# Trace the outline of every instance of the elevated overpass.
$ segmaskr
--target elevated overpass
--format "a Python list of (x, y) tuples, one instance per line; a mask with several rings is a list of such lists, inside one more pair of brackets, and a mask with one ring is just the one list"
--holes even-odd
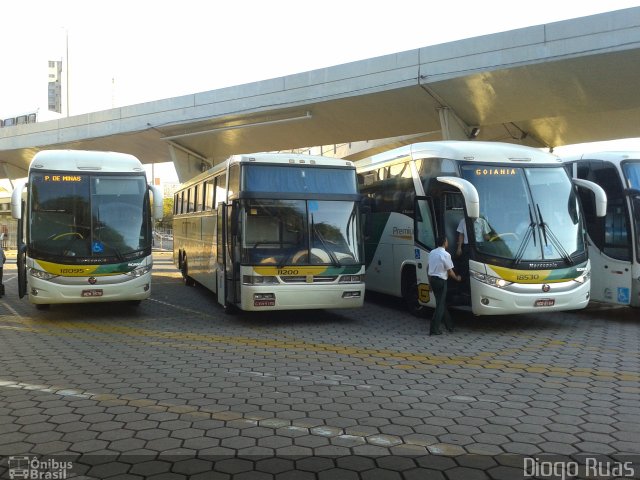
[[(396, 144), (429, 139), (469, 139), (496, 140), (548, 147), (584, 142), (640, 136), (640, 90), (637, 85), (640, 72), (640, 7), (628, 9), (441, 44), (278, 78), (34, 124), (0, 128), (0, 177), (23, 177), (34, 153), (45, 148), (114, 150), (135, 154), (145, 163), (174, 161), (180, 180), (185, 180), (234, 153), (280, 150), (397, 137)], [(385, 147), (384, 142), (366, 144), (368, 151), (348, 152), (354, 159)]]

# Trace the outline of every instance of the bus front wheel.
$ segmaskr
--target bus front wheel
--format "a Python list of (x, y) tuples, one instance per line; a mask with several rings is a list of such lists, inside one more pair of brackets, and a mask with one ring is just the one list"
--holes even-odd
[(418, 302), (418, 290), (416, 274), (414, 268), (407, 268), (403, 271), (402, 278), (402, 296), (407, 309), (413, 316), (422, 316), (425, 311), (425, 307)]

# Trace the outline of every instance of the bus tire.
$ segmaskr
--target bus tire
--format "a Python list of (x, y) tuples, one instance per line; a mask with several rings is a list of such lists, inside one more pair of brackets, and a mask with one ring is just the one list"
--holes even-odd
[(188, 275), (188, 262), (186, 256), (183, 258), (182, 265), (182, 269), (181, 269), (184, 285), (190, 287), (195, 286), (195, 280)]
[(234, 315), (238, 313), (239, 311), (238, 307), (235, 305), (227, 303), (223, 306), (223, 310), (226, 315)]
[(402, 281), (401, 285), (402, 291), (402, 297), (407, 310), (413, 315), (419, 317), (423, 316), (426, 308), (420, 304), (418, 300), (418, 290), (416, 273), (414, 267), (406, 267), (402, 273)]

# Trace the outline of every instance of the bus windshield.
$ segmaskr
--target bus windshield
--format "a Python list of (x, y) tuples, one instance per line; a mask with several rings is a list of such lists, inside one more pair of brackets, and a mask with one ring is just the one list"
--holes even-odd
[(144, 176), (92, 175), (54, 172), (38, 173), (31, 174), (31, 216), (29, 232), (30, 255), (36, 258), (52, 260), (60, 258), (66, 263), (122, 261), (150, 254), (151, 238), (146, 180)]
[(562, 167), (541, 168), (523, 167), (518, 168), (489, 165), (463, 165), (461, 169), (462, 177), (471, 182), (478, 191), (480, 202), (480, 221), (488, 224), (488, 228), (473, 229), (482, 232), (488, 230), (488, 234), (475, 239), (478, 253), (509, 259), (515, 262), (526, 261), (563, 261), (572, 264), (572, 257), (585, 252), (577, 198), (569, 178)]
[(246, 265), (329, 265), (338, 266), (360, 264), (360, 256), (358, 238), (358, 225), (357, 204), (351, 201), (287, 200), (265, 199), (247, 199), (242, 201), (240, 210), (242, 230), (241, 236), (242, 252), (241, 262)]
[(635, 160), (633, 161), (626, 161), (622, 163), (622, 168), (627, 181), (629, 188), (636, 191), (631, 194), (631, 199), (632, 213), (635, 226), (635, 237), (637, 257), (636, 261), (640, 262), (640, 194), (637, 192), (640, 191), (640, 161)]
[(625, 161), (622, 166), (629, 188), (640, 190), (640, 161)]

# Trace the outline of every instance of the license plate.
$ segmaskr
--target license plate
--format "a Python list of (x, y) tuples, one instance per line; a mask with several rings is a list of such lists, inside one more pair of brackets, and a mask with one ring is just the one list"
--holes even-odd
[(254, 306), (256, 307), (275, 306), (275, 300), (254, 300)]
[(546, 307), (553, 306), (555, 303), (555, 299), (539, 299), (535, 301), (534, 306), (535, 307)]
[(99, 297), (103, 295), (103, 290), (101, 289), (85, 289), (87, 290), (82, 290), (81, 296), (84, 297)]

